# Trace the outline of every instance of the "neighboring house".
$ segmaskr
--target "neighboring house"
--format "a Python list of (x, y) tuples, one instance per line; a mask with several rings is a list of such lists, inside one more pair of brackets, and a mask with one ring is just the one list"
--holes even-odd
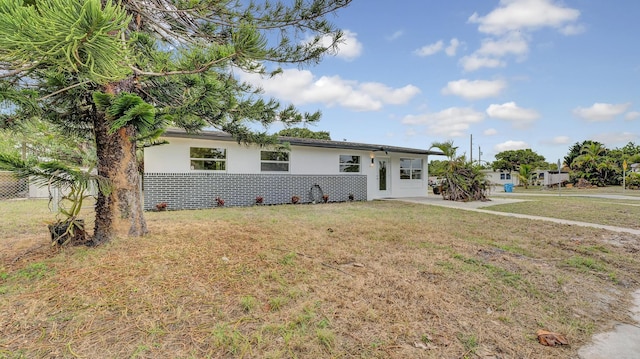
[(565, 183), (569, 182), (570, 178), (569, 173), (559, 171), (539, 170), (534, 172), (532, 184), (542, 186), (549, 187), (558, 185), (558, 183)]
[[(558, 181), (565, 183), (569, 181), (569, 173), (562, 172), (558, 175), (558, 171), (538, 170), (533, 172), (530, 185), (541, 186), (548, 186), (557, 185)], [(519, 186), (520, 184), (518, 172), (497, 171), (489, 170), (484, 170), (485, 175), (495, 189), (499, 190), (503, 189), (504, 184), (512, 184), (515, 186)]]
[(481, 171), (485, 174), (487, 180), (491, 183), (492, 187), (494, 187), (499, 190), (504, 188), (504, 184), (508, 184), (519, 185), (518, 173), (516, 172), (501, 171), (501, 170), (496, 171), (489, 169)]
[(634, 163), (630, 165), (630, 170), (631, 172), (640, 173), (640, 163)]
[(277, 152), (272, 149), (251, 145), (238, 144), (230, 135), (222, 132), (202, 132), (198, 134), (188, 134), (180, 130), (168, 130), (163, 137), (169, 144), (144, 149), (144, 178), (143, 182), (145, 209), (153, 209), (157, 203), (166, 202), (169, 209), (192, 209), (209, 208), (216, 205), (216, 197), (222, 198), (227, 206), (246, 206), (254, 204), (257, 196), (264, 197), (264, 204), (275, 204), (290, 203), (292, 196), (299, 196), (302, 203), (320, 202), (323, 195), (329, 195), (329, 201), (348, 201), (351, 194), (355, 200), (370, 200), (388, 197), (426, 196), (428, 189), (428, 156), (442, 153), (427, 150), (339, 141), (284, 137), (279, 139), (290, 144), (290, 150), (286, 152)]

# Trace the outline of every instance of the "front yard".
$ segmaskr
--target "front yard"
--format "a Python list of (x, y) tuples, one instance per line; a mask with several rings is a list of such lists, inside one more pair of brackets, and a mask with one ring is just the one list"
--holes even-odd
[[(572, 358), (593, 333), (609, 329), (613, 321), (629, 322), (630, 293), (640, 286), (640, 237), (598, 230), (468, 212), (453, 209), (384, 201), (313, 205), (293, 205), (147, 213), (151, 235), (140, 239), (119, 239), (99, 248), (50, 248), (45, 221), (51, 219), (44, 201), (0, 201), (0, 238), (0, 357), (167, 358), (231, 357), (236, 358), (328, 357), (391, 358)], [(540, 346), (535, 333), (539, 328), (565, 334), (571, 345), (563, 347)]]

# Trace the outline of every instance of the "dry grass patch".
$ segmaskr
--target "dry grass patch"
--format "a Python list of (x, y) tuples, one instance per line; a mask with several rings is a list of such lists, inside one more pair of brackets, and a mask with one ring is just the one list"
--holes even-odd
[[(588, 229), (459, 211), (453, 209), (389, 202), (314, 205), (295, 205), (147, 213), (152, 235), (137, 239), (120, 239), (97, 249), (68, 248), (52, 256), (34, 252), (25, 257), (16, 247), (3, 247), (0, 268), (0, 357), (213, 358), (351, 357), (374, 358), (473, 358), (492, 354), (504, 358), (572, 358), (595, 331), (606, 329), (614, 320), (628, 321), (629, 291), (638, 287), (640, 264), (636, 257), (640, 238)], [(540, 327), (565, 334), (573, 345), (561, 349), (539, 346), (534, 333)], [(31, 227), (47, 245), (46, 230), (37, 225)]]

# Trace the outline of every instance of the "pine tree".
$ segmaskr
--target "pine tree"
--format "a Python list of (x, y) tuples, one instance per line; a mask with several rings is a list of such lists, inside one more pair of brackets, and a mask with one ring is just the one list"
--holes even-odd
[(195, 132), (208, 125), (230, 133), (240, 142), (274, 143), (276, 137), (251, 130), (250, 122), (267, 125), (275, 121), (291, 124), (318, 121), (320, 113), (301, 113), (291, 106), (285, 107), (275, 100), (263, 100), (258, 89), (241, 81), (234, 75), (240, 70), (276, 76), (284, 64), (310, 65), (319, 62), (324, 55), (335, 50), (343, 34), (327, 20), (328, 16), (349, 4), (351, 0), (298, 0), (287, 2), (224, 0), (183, 1), (177, 0), (123, 0), (117, 3), (110, 0), (1, 0), (0, 5), (0, 103), (6, 110), (0, 112), (0, 128), (37, 116), (63, 128), (66, 133), (89, 134), (95, 142), (98, 174), (108, 179), (114, 189), (108, 195), (98, 194), (93, 244), (99, 244), (124, 231), (133, 236), (144, 235), (147, 231), (141, 203), (136, 152), (138, 143), (153, 142), (169, 124)]

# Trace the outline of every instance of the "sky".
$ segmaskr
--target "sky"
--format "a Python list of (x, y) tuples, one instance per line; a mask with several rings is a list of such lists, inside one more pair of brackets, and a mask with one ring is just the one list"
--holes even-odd
[[(640, 145), (640, 48), (637, 37), (640, 32), (640, 0), (603, 1), (585, 0), (399, 0), (394, 2), (379, 0), (353, 0), (351, 5), (330, 18), (346, 35), (336, 55), (325, 57), (320, 64), (302, 68), (285, 66), (283, 75), (268, 79), (243, 74), (244, 79), (262, 87), (267, 95), (305, 111), (321, 111), (323, 115), (318, 124), (309, 128), (315, 131), (330, 131), (331, 139), (427, 149), (435, 142), (453, 140), (459, 155), (473, 155), (474, 160), (493, 162), (495, 154), (506, 150), (531, 149), (553, 163), (567, 155), (572, 144), (586, 140), (600, 141), (610, 148), (622, 147), (630, 141)], [(274, 133), (282, 128), (276, 125), (269, 129)]]

